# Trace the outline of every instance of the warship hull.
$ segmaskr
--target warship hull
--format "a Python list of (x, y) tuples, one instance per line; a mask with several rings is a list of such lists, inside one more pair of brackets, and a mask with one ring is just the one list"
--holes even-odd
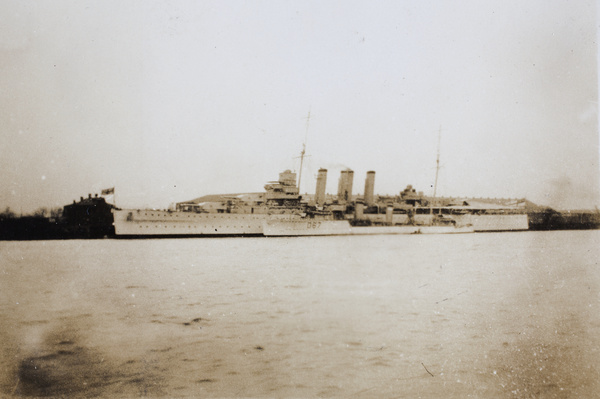
[(347, 235), (351, 234), (351, 226), (346, 220), (336, 220), (292, 219), (281, 219), (279, 220), (267, 220), (263, 221), (263, 234), (268, 237), (279, 236), (320, 236)]
[(522, 231), (530, 229), (529, 228), (528, 214), (504, 214), (506, 215), (496, 214), (479, 215), (475, 214), (467, 214), (465, 215), (456, 216), (455, 219), (460, 225), (472, 225), (476, 232), (490, 232), (513, 231)]
[(400, 224), (392, 226), (353, 226), (346, 220), (321, 220), (306, 218), (293, 218), (283, 215), (229, 213), (201, 213), (170, 211), (141, 210), (113, 210), (115, 236), (125, 238), (193, 237), (248, 236), (308, 236), (353, 235), (412, 234), (441, 234), (504, 231), (519, 231), (528, 230), (528, 215), (461, 215), (456, 217), (457, 226), (433, 225), (422, 224), (418, 225)]
[(263, 230), (263, 221), (266, 215), (258, 214), (197, 213), (189, 212), (176, 212), (149, 210), (113, 210), (115, 234), (118, 237), (147, 237), (151, 238), (166, 237), (222, 236), (262, 236)]
[(297, 220), (289, 219), (280, 219), (278, 220), (267, 220), (263, 221), (263, 234), (268, 237), (279, 236), (322, 236), (345, 235), (390, 235), (413, 234), (446, 234), (469, 233), (476, 232), (472, 226), (463, 226), (461, 227), (452, 225), (444, 226), (437, 226), (433, 225), (429, 226), (405, 225), (391, 226), (351, 226), (347, 220), (323, 220), (301, 219)]
[[(473, 226), (475, 232), (514, 231), (529, 230), (528, 214), (486, 214), (466, 213), (464, 214), (455, 214), (449, 215), (444, 219), (449, 220), (454, 220), (458, 226)], [(377, 215), (364, 215), (369, 221), (375, 224), (385, 224), (385, 223), (404, 226), (410, 224), (410, 220), (406, 214), (394, 214), (388, 221), (385, 214)], [(419, 214), (414, 216), (414, 224), (418, 225), (427, 226), (435, 225), (433, 216), (429, 214)]]

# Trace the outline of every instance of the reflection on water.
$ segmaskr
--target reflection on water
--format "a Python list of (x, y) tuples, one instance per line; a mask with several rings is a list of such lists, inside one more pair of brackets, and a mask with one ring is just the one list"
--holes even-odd
[(600, 387), (599, 231), (573, 231), (459, 235), (245, 239), (114, 240), (0, 243), (0, 321), (4, 327), (0, 332), (1, 396), (102, 397), (237, 397), (455, 397), (551, 397), (591, 397)]

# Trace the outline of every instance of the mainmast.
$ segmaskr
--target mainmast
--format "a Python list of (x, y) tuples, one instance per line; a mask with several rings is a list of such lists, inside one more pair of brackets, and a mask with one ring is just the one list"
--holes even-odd
[(300, 186), (302, 174), (303, 166), (303, 162), (306, 152), (306, 144), (308, 133), (309, 124), (310, 118), (310, 111), (309, 109), (308, 115), (306, 119), (307, 120), (306, 124), (305, 141), (304, 139), (302, 150), (300, 156), (300, 165), (298, 181), (298, 191), (300, 194)]
[(433, 212), (433, 209), (434, 203), (436, 196), (437, 186), (439, 173), (440, 163), (440, 153), (441, 131), (441, 125), (438, 134), (438, 144), (437, 148), (436, 167), (436, 173), (435, 178), (433, 195), (430, 206), (430, 214), (434, 213)]
[(434, 186), (433, 199), (435, 199), (436, 195), (438, 179), (440, 164), (440, 152), (441, 132), (441, 126), (438, 133), (438, 144), (437, 151), (436, 166), (436, 170), (435, 181)]

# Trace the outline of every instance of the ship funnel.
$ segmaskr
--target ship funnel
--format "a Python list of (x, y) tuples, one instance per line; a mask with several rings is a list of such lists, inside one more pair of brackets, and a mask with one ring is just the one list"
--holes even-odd
[(354, 172), (348, 169), (341, 171), (340, 179), (338, 186), (338, 202), (346, 202), (351, 201), (352, 197), (352, 193), (353, 179)]
[(374, 204), (374, 189), (375, 175), (375, 171), (368, 171), (366, 176), (364, 194), (364, 199), (366, 206), (370, 206)]
[(323, 206), (325, 203), (326, 191), (327, 169), (320, 168), (318, 172), (316, 185), (315, 198), (316, 206)]

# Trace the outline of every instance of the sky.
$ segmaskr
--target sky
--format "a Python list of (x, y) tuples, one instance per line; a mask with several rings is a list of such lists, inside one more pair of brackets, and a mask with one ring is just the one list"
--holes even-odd
[(363, 193), (366, 171), (376, 170), (375, 191), (379, 194), (397, 194), (410, 184), (427, 195), (433, 194), (438, 153), (440, 161), (437, 196), (521, 198), (560, 209), (590, 209), (600, 205), (598, 110), (598, 11), (596, 1), (401, 1), (46, 1), (0, 1), (0, 208), (28, 214), (40, 207), (59, 207), (114, 186), (116, 204), (123, 208), (166, 208), (171, 204), (214, 193), (260, 192), (285, 169), (299, 171), (302, 146), (307, 145), (300, 192), (314, 193), (318, 168), (329, 169), (327, 191), (335, 194), (340, 170), (354, 169), (354, 194)]

